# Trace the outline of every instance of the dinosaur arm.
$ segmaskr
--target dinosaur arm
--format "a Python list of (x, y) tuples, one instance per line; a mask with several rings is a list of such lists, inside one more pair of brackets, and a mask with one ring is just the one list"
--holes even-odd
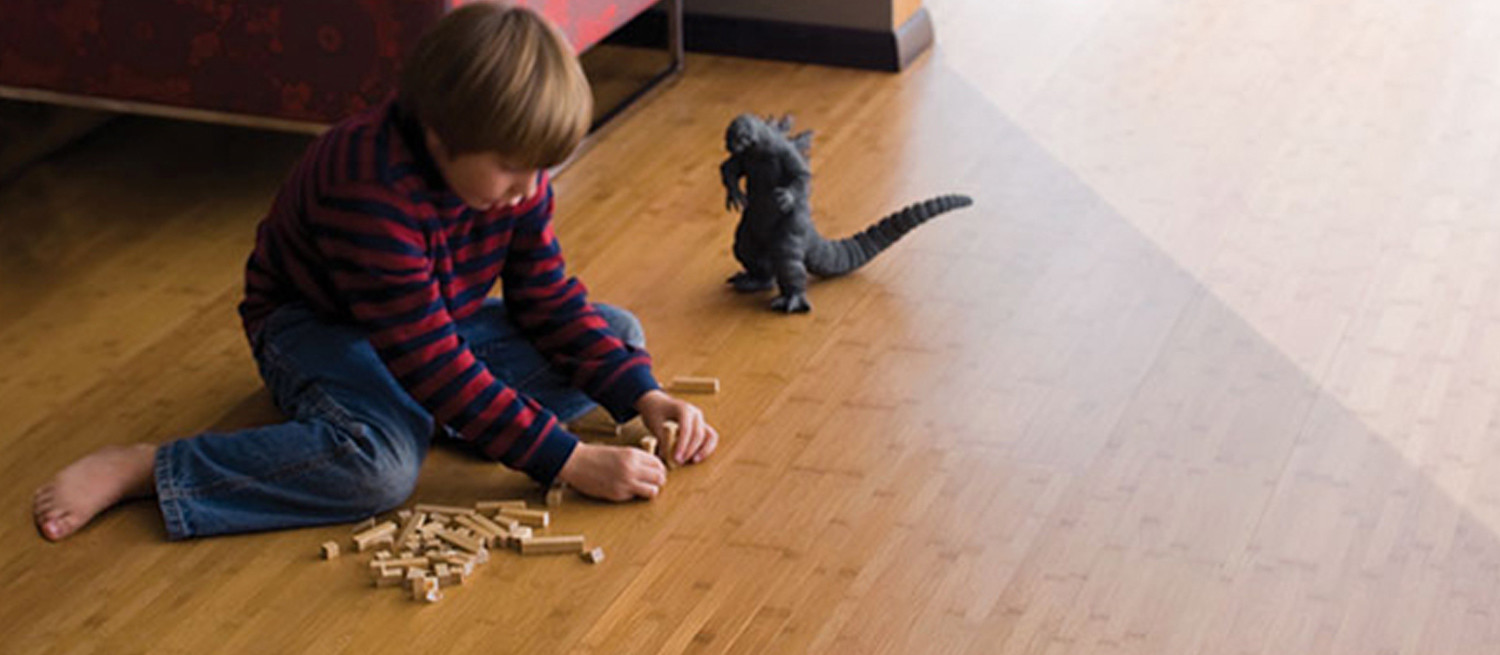
[(727, 193), (726, 205), (729, 210), (736, 211), (745, 206), (746, 199), (740, 183), (745, 175), (738, 156), (731, 156), (721, 164), (721, 178)]
[(805, 205), (810, 206), (810, 181), (811, 173), (804, 160), (794, 153), (789, 153), (781, 158), (783, 167), (781, 183), (775, 190), (778, 209), (789, 214), (796, 208), (799, 201)]

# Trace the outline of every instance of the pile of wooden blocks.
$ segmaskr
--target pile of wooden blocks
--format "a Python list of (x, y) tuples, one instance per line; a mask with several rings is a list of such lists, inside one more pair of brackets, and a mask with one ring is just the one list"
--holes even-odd
[[(397, 520), (380, 522), (372, 518), (356, 527), (353, 542), (357, 552), (374, 551), (367, 567), (376, 587), (402, 586), (417, 600), (436, 602), (444, 597), (441, 589), (464, 584), (477, 567), (490, 561), (490, 548), (510, 548), (524, 555), (577, 554), (590, 563), (597, 563), (603, 560), (603, 548), (586, 549), (583, 535), (538, 536), (534, 531), (548, 527), (550, 516), (546, 510), (530, 509), (522, 500), (481, 501), (472, 508), (424, 504), (397, 513)], [(321, 545), (324, 559), (338, 558), (339, 545), (331, 540)]]

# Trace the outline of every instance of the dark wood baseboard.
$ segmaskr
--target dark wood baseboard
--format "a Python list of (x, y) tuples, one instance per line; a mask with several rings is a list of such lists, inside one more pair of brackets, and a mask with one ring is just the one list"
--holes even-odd
[[(901, 27), (889, 32), (864, 30), (807, 24), (735, 18), (690, 13), (685, 16), (685, 42), (689, 51), (896, 72), (902, 70), (933, 44), (933, 28), (928, 10), (924, 7), (918, 9)], [(665, 37), (667, 22), (664, 13), (648, 12), (615, 33), (608, 42), (625, 45), (660, 44)]]

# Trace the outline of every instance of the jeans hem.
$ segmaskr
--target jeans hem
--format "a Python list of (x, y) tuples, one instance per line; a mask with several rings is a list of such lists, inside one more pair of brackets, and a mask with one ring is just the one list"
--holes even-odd
[(187, 523), (175, 480), (171, 474), (171, 453), (176, 442), (160, 445), (157, 450), (154, 466), (154, 473), (157, 492), (157, 502), (162, 515), (168, 539), (173, 541), (185, 539), (191, 536), (192, 532)]

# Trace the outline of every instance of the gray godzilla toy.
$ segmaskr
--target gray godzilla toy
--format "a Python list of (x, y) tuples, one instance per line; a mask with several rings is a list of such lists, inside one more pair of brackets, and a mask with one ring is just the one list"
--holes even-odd
[(727, 206), (731, 211), (743, 209), (732, 252), (744, 269), (727, 280), (736, 291), (749, 293), (769, 290), (774, 282), (780, 291), (770, 308), (787, 313), (808, 312), (811, 307), (805, 295), (808, 273), (825, 278), (846, 274), (860, 267), (915, 227), (942, 213), (973, 204), (971, 198), (961, 195), (943, 195), (909, 206), (882, 219), (853, 237), (830, 242), (818, 233), (813, 224), (809, 196), (810, 169), (807, 161), (812, 132), (791, 135), (792, 119), (787, 115), (773, 122), (747, 113), (734, 118), (726, 132), (726, 146), (731, 156), (721, 165), (722, 181), (727, 190)]

